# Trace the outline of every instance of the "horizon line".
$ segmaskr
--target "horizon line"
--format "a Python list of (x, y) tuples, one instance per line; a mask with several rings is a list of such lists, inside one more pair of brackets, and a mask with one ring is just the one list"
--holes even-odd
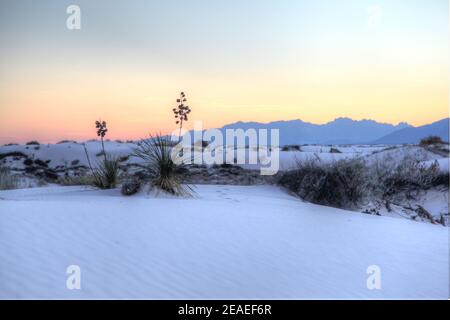
[[(432, 124), (443, 120), (450, 119), (450, 115), (422, 125), (413, 125), (404, 120), (396, 124), (385, 122), (380, 122), (376, 120), (367, 118), (355, 119), (343, 116), (337, 117), (332, 120), (322, 123), (315, 123), (301, 120), (301, 118), (297, 118), (286, 120), (276, 120), (267, 122), (247, 121), (239, 120), (225, 124), (220, 127), (203, 128), (202, 131), (213, 129), (221, 129), (227, 126), (240, 123), (255, 123), (265, 125), (278, 122), (285, 122), (300, 121), (303, 123), (315, 125), (327, 125), (339, 119), (347, 119), (356, 122), (371, 121), (381, 125), (385, 125), (398, 126), (402, 124), (408, 125), (409, 127), (416, 128)], [(58, 142), (65, 141), (86, 142), (97, 140), (96, 138), (79, 138), (62, 137), (58, 138), (52, 138), (44, 142), (38, 141), (40, 144), (57, 144)], [(0, 137), (0, 142), (3, 146), (9, 144), (25, 144), (32, 141), (36, 141), (36, 138), (26, 138), (14, 139), (13, 137), (9, 137), (9, 141), (11, 142), (6, 142), (8, 137), (4, 137)], [(114, 136), (104, 140), (113, 142), (119, 140), (123, 142), (130, 141), (137, 141), (145, 138), (138, 138), (130, 137), (126, 138)], [(162, 135), (171, 135), (169, 134), (175, 130), (168, 130), (168, 132), (161, 132), (161, 130), (158, 132)], [(187, 132), (193, 132), (194, 128), (186, 129)], [(194, 120), (189, 123), (193, 123), (197, 120)], [(151, 135), (148, 132), (146, 136)]]

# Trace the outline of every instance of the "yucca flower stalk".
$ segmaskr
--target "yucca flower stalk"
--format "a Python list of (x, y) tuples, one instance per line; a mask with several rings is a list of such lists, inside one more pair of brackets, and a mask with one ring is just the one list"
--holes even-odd
[(179, 124), (179, 138), (181, 141), (181, 134), (183, 123), (183, 122), (188, 121), (188, 115), (191, 111), (190, 107), (184, 103), (188, 102), (187, 101), (186, 96), (184, 92), (180, 92), (180, 97), (175, 101), (179, 104), (174, 108), (172, 109), (174, 116), (176, 120), (176, 124)]
[(106, 154), (104, 144), (104, 138), (108, 130), (106, 126), (106, 122), (101, 120), (97, 120), (95, 123), (97, 130), (97, 136), (99, 136), (101, 138), (102, 150), (104, 157), (105, 162), (106, 160)]
[(97, 131), (97, 135), (101, 138), (103, 157), (103, 160), (97, 163), (97, 167), (94, 169), (91, 163), (89, 155), (85, 144), (83, 144), (84, 149), (88, 163), (90, 169), (92, 174), (93, 180), (93, 185), (101, 189), (111, 189), (116, 187), (120, 172), (119, 161), (117, 157), (107, 155), (105, 150), (104, 143), (104, 138), (108, 130), (105, 121), (98, 120), (95, 123)]

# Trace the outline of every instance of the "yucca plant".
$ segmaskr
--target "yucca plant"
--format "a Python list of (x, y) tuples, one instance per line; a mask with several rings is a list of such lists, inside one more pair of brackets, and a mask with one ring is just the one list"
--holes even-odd
[(118, 158), (114, 157), (115, 156), (106, 155), (104, 160), (98, 163), (97, 170), (97, 174), (100, 179), (99, 180), (98, 187), (104, 189), (111, 189), (116, 187), (118, 181), (120, 170)]
[(173, 157), (176, 156), (170, 141), (160, 135), (156, 135), (155, 137), (151, 136), (147, 139), (141, 140), (137, 148), (133, 151), (133, 156), (140, 158), (145, 161), (146, 168), (151, 178), (151, 183), (160, 189), (171, 194), (181, 196), (188, 196), (192, 195), (192, 188), (187, 185), (183, 185), (176, 172), (182, 164), (178, 164), (173, 161)]
[(120, 169), (120, 162), (118, 158), (109, 155), (105, 155), (104, 159), (103, 159), (97, 163), (97, 167), (95, 168), (92, 167), (88, 153), (85, 145), (83, 145), (92, 175), (92, 184), (97, 187), (101, 189), (110, 189), (115, 188), (119, 179)]
[(119, 177), (120, 171), (119, 158), (113, 156), (107, 155), (105, 149), (103, 140), (108, 130), (105, 121), (98, 120), (95, 123), (97, 131), (97, 135), (101, 138), (102, 147), (103, 159), (97, 163), (97, 167), (94, 169), (92, 166), (88, 152), (85, 144), (83, 144), (84, 149), (88, 163), (90, 169), (93, 177), (92, 182), (93, 185), (101, 189), (111, 189), (116, 187)]

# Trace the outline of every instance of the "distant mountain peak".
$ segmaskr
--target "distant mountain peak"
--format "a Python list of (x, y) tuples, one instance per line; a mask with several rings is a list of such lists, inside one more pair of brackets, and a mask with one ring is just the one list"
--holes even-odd
[(331, 121), (324, 124), (316, 124), (304, 121), (300, 119), (286, 120), (282, 120), (264, 123), (256, 122), (246, 122), (240, 121), (223, 126), (221, 130), (230, 129), (242, 129), (246, 130), (252, 128), (258, 129), (262, 128), (271, 129), (279, 129), (280, 133), (280, 145), (293, 144), (333, 144), (346, 143), (344, 144), (370, 143), (378, 140), (397, 131), (415, 128), (406, 122), (400, 122), (397, 124), (381, 123), (371, 119), (367, 119), (355, 120), (348, 117), (339, 117)]
[(393, 144), (414, 143), (418, 143), (422, 139), (428, 136), (438, 136), (444, 141), (449, 142), (449, 118), (445, 118), (438, 121), (425, 125), (416, 127), (408, 126), (404, 127), (389, 134), (373, 141), (373, 143), (384, 144)]

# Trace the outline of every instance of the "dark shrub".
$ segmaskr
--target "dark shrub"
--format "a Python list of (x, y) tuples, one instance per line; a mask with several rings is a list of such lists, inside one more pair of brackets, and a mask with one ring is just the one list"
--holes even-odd
[(193, 147), (198, 146), (196, 147), (201, 147), (203, 149), (207, 148), (210, 143), (211, 142), (203, 140), (200, 140), (196, 141), (193, 145)]
[(141, 181), (142, 182), (150, 181), (155, 177), (149, 174), (151, 173), (147, 170), (140, 170), (134, 173), (132, 178), (135, 178)]
[(0, 156), (0, 160), (1, 160), (7, 157), (23, 158), (27, 158), (27, 154), (26, 156), (24, 153), (17, 151), (13, 151), (15, 152), (1, 153)]
[(32, 174), (36, 172), (38, 168), (33, 166), (28, 166), (25, 168), (25, 172), (29, 174)]
[(404, 192), (409, 197), (414, 197), (414, 193), (429, 189), (436, 184), (439, 179), (443, 179), (440, 174), (439, 164), (436, 162), (430, 166), (418, 160), (412, 156), (406, 156), (401, 159), (396, 161), (388, 159), (372, 164), (371, 181), (373, 192), (385, 199), (400, 192)]
[(43, 167), (48, 167), (47, 163), (39, 159), (37, 159), (33, 162), (37, 165)]
[(30, 141), (25, 144), (27, 145), (39, 145), (41, 144), (37, 141)]
[(301, 149), (299, 145), (287, 145), (282, 147), (281, 151), (301, 151)]
[(175, 173), (180, 175), (181, 174), (185, 174), (189, 172), (188, 168), (183, 166), (178, 166), (174, 171)]
[(331, 147), (329, 152), (332, 153), (342, 153), (339, 149)]
[(360, 159), (351, 159), (328, 163), (322, 163), (317, 160), (307, 160), (302, 162), (298, 162), (296, 170), (290, 171), (283, 174), (278, 183), (287, 188), (302, 198), (313, 203), (342, 208), (354, 208), (361, 202), (366, 195), (367, 191), (367, 176), (366, 178), (367, 167), (364, 161)]
[(442, 172), (438, 174), (437, 174), (433, 182), (433, 186), (446, 186), (448, 189), (449, 185), (449, 173), (447, 172)]
[(121, 162), (125, 162), (129, 160), (130, 156), (129, 155), (126, 155), (119, 157), (118, 161)]
[(23, 163), (24, 165), (29, 166), (33, 165), (33, 160), (28, 158), (24, 160)]
[(78, 165), (80, 162), (81, 161), (77, 159), (72, 161), (71, 160), (71, 165), (74, 166)]
[(413, 199), (420, 195), (423, 191), (436, 186), (449, 187), (449, 174), (441, 172), (437, 161), (432, 165), (419, 161), (415, 156), (407, 155), (400, 159), (387, 157), (373, 162), (366, 162), (361, 158), (357, 158), (329, 163), (322, 163), (318, 160), (309, 160), (297, 163), (297, 169), (282, 174), (279, 183), (302, 198), (313, 203), (348, 209), (356, 208), (365, 200), (370, 199), (381, 200), (388, 205), (397, 195), (405, 196), (409, 199)]
[(135, 178), (131, 178), (123, 183), (122, 185), (121, 192), (122, 194), (127, 196), (135, 194), (138, 192), (141, 186), (141, 183), (139, 179)]
[(442, 144), (444, 143), (440, 137), (438, 136), (429, 136), (425, 138), (424, 138), (420, 141), (420, 145), (422, 146), (426, 146), (438, 144)]
[(58, 175), (54, 170), (50, 169), (46, 169), (44, 172), (44, 174), (45, 178), (49, 180), (56, 181), (59, 177)]

